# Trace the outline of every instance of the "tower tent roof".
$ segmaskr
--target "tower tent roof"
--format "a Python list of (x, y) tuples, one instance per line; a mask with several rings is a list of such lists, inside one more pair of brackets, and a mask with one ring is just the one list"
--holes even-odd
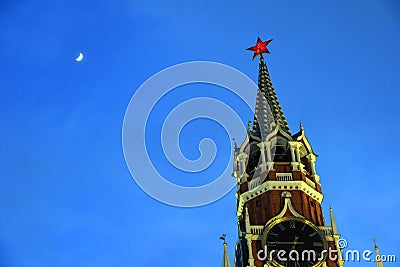
[(289, 135), (291, 135), (290, 130), (282, 109), (278, 100), (276, 93), (272, 84), (268, 70), (263, 57), (261, 55), (260, 60), (259, 69), (258, 84), (258, 88), (255, 111), (254, 124), (254, 129), (261, 138), (263, 139), (272, 131), (279, 125), (280, 128)]

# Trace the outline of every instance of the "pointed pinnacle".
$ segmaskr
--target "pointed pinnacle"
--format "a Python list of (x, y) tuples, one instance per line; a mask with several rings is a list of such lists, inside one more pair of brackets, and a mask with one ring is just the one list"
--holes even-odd
[(376, 239), (375, 237), (373, 238), (372, 239), (374, 243), (374, 247), (377, 248)]

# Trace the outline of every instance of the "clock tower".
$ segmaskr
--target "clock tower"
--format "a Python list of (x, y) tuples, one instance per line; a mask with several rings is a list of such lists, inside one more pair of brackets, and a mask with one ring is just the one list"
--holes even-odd
[(326, 224), (321, 205), (323, 195), (319, 176), (316, 171), (315, 165), (317, 156), (314, 152), (302, 125), (296, 134), (291, 133), (270, 78), (270, 76), (262, 53), (269, 53), (267, 46), (272, 40), (262, 42), (259, 37), (256, 45), (248, 49), (254, 52), (253, 59), (260, 55), (258, 83), (258, 89), (253, 123), (249, 122), (246, 138), (240, 147), (234, 144), (234, 170), (233, 174), (237, 182), (237, 194), (238, 240), (235, 253), (235, 267), (242, 267), (287, 266), (300, 267), (313, 266), (340, 267), (344, 265), (338, 241), (340, 239), (332, 209), (330, 209), (330, 225)]

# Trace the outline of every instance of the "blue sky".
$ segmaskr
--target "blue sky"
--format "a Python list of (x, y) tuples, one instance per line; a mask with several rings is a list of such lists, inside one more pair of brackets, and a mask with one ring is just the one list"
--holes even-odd
[[(351, 249), (373, 249), (372, 237), (376, 237), (382, 253), (400, 256), (398, 228), (400, 200), (398, 189), (399, 142), (396, 137), (399, 131), (399, 77), (400, 5), (395, 1), (260, 1), (68, 1), (2, 1), (0, 5), (0, 60), (2, 68), (0, 113), (2, 124), (0, 135), (1, 186), (0, 191), (0, 266), (220, 266), (223, 249), (218, 235), (226, 232), (231, 258), (237, 236), (234, 191), (212, 204), (196, 208), (177, 208), (158, 202), (143, 192), (131, 177), (124, 160), (121, 135), (125, 110), (136, 89), (153, 74), (174, 64), (195, 60), (216, 61), (235, 67), (256, 81), (258, 65), (246, 48), (254, 44), (258, 35), (263, 39), (273, 38), (267, 60), (272, 80), (292, 132), (296, 132), (301, 120), (315, 152), (319, 155), (317, 166), (325, 196), (323, 203), (326, 219), (329, 205), (334, 208), (339, 229)], [(190, 144), (199, 137), (191, 138), (193, 132), (216, 137), (215, 143), (222, 142), (221, 164), (229, 157), (226, 139), (223, 134), (216, 136), (218, 125), (210, 126), (207, 133), (201, 123), (187, 130), (180, 143)], [(195, 158), (199, 151), (190, 145), (182, 150), (190, 158)], [(80, 51), (84, 53), (85, 59), (79, 63), (74, 60)], [(345, 266), (357, 266), (361, 263), (349, 263)], [(374, 266), (371, 262), (361, 266)]]

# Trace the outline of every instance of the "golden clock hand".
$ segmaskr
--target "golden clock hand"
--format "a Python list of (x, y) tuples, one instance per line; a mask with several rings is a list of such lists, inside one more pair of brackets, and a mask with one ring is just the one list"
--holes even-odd
[(299, 237), (297, 234), (295, 237), (295, 239), (291, 248), (291, 250), (295, 250), (295, 247), (297, 243), (298, 245), (297, 239), (298, 241)]

